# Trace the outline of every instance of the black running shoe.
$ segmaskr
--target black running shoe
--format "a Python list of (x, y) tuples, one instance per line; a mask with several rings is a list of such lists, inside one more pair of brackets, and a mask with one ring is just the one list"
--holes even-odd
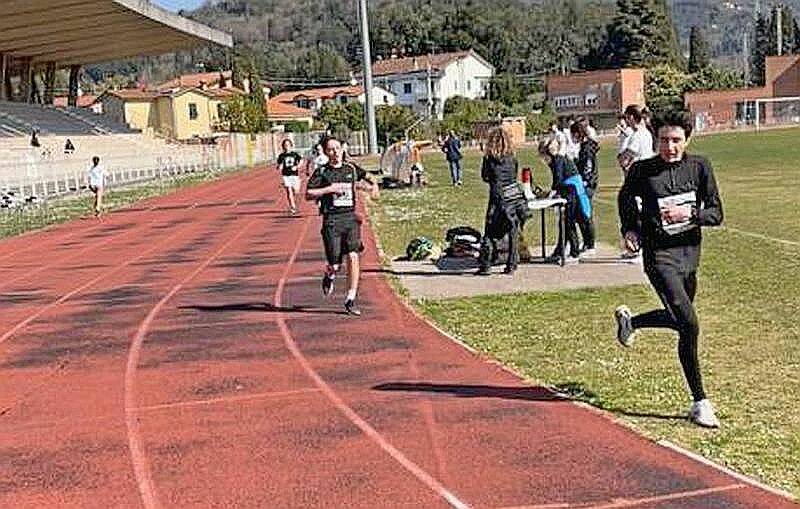
[(344, 304), (344, 307), (347, 314), (355, 316), (361, 316), (361, 312), (356, 305), (355, 301), (351, 299), (347, 299)]
[(334, 290), (334, 278), (328, 274), (324, 274), (322, 281), (322, 289), (324, 296), (328, 296), (332, 294)]

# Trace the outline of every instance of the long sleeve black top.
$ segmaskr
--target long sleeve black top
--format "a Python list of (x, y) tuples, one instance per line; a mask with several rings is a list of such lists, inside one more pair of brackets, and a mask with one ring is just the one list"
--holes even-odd
[[(633, 230), (640, 233), (647, 261), (648, 251), (652, 261), (677, 261), (682, 269), (695, 269), (699, 263), (699, 248), (701, 241), (700, 226), (717, 226), (723, 222), (722, 204), (712, 167), (706, 159), (698, 156), (686, 155), (681, 161), (671, 163), (665, 161), (659, 156), (638, 162), (633, 165), (618, 195), (618, 205), (622, 234)], [(691, 192), (696, 194), (690, 227), (684, 231), (672, 234), (668, 233), (662, 220), (659, 200)], [(641, 199), (641, 212), (637, 204), (636, 197)]]

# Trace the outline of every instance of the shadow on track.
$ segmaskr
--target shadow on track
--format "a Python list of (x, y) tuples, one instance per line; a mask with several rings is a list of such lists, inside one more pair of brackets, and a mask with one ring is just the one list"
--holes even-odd
[(608, 405), (604, 402), (593, 392), (585, 388), (582, 384), (573, 382), (557, 385), (552, 389), (544, 387), (525, 386), (517, 387), (422, 383), (393, 382), (382, 384), (372, 387), (373, 390), (386, 391), (418, 392), (444, 394), (465, 398), (495, 398), (512, 400), (568, 402), (573, 401), (582, 402), (613, 414), (631, 417), (665, 420), (687, 420), (686, 415), (664, 414), (628, 410)]
[(345, 315), (345, 311), (309, 307), (305, 306), (278, 306), (265, 302), (243, 302), (241, 303), (215, 304), (213, 305), (189, 305), (179, 306), (178, 309), (183, 309), (194, 310), (204, 312), (251, 312), (274, 313), (289, 313), (330, 314)]

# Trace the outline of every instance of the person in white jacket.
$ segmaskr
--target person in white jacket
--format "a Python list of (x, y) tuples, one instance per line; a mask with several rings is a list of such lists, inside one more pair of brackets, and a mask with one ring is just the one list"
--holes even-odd
[(108, 175), (104, 167), (100, 163), (100, 159), (97, 155), (92, 158), (92, 163), (88, 170), (88, 179), (89, 189), (94, 193), (94, 204), (93, 208), (95, 216), (99, 217), (101, 213), (103, 195), (104, 189)]

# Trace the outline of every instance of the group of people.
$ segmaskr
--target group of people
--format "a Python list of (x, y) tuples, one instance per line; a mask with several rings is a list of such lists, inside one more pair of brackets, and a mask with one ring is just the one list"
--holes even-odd
[[(693, 400), (689, 413), (690, 421), (704, 427), (718, 427), (720, 423), (704, 389), (698, 361), (699, 322), (693, 304), (697, 289), (697, 272), (700, 261), (701, 227), (720, 225), (723, 219), (722, 204), (711, 165), (705, 158), (685, 153), (693, 132), (691, 120), (684, 113), (668, 113), (650, 122), (639, 106), (628, 106), (619, 128), (618, 160), (624, 177), (618, 197), (618, 211), (625, 250), (629, 256), (641, 256), (645, 273), (664, 307), (633, 316), (628, 306), (619, 306), (614, 314), (617, 325), (617, 340), (623, 347), (632, 347), (637, 330), (645, 328), (667, 328), (677, 331), (679, 357)], [(595, 248), (591, 199), (597, 188), (597, 158), (598, 142), (588, 122), (579, 118), (569, 125), (569, 132), (554, 125), (550, 136), (540, 144), (539, 151), (552, 172), (552, 194), (564, 198), (567, 221), (566, 234), (571, 258)], [(481, 172), (482, 177), (489, 185), (489, 200), (478, 274), (489, 274), (498, 239), (509, 235), (509, 250), (504, 272), (513, 273), (517, 265), (518, 236), (527, 216), (527, 203), (517, 183), (518, 165), (509, 134), (499, 127), (488, 132)], [(578, 247), (578, 227), (583, 238), (584, 246)]]
[[(618, 160), (623, 173), (623, 183), (618, 195), (618, 209), (622, 235), (627, 252), (642, 254), (645, 273), (664, 307), (636, 315), (626, 306), (620, 306), (614, 311), (618, 343), (631, 348), (637, 331), (644, 328), (667, 328), (677, 331), (679, 357), (693, 400), (689, 413), (692, 422), (705, 427), (719, 427), (719, 422), (704, 390), (698, 359), (699, 323), (693, 303), (697, 290), (697, 272), (700, 260), (701, 227), (721, 225), (723, 217), (722, 206), (712, 167), (706, 159), (685, 153), (692, 135), (692, 124), (685, 114), (667, 114), (648, 122), (639, 107), (627, 107), (620, 129)], [(327, 263), (322, 277), (322, 291), (326, 296), (332, 294), (336, 276), (345, 257), (348, 268), (348, 290), (344, 305), (346, 313), (360, 315), (356, 302), (360, 269), (359, 254), (363, 249), (360, 234), (361, 221), (356, 212), (356, 191), (362, 189), (377, 198), (378, 188), (361, 168), (347, 161), (339, 141), (330, 136), (320, 144), (327, 161), (316, 167), (308, 182), (305, 199), (317, 201), (323, 218), (321, 234)], [(568, 133), (554, 126), (552, 134), (539, 145), (539, 152), (552, 172), (551, 195), (566, 199), (567, 227), (565, 233), (571, 259), (594, 249), (594, 227), (592, 219), (592, 200), (598, 185), (597, 158), (599, 143), (593, 127), (586, 119), (576, 119), (568, 125)], [(519, 166), (511, 136), (499, 126), (488, 131), (480, 177), (490, 185), (485, 230), (481, 245), (479, 274), (488, 274), (497, 252), (497, 241), (507, 235), (510, 243), (504, 272), (511, 274), (517, 269), (519, 235), (528, 215), (528, 203), (518, 181)], [(452, 132), (441, 149), (448, 155), (454, 186), (460, 182), (460, 159), (447, 154), (461, 153), (457, 138)], [(291, 152), (290, 142), (284, 142), (284, 155)], [(284, 180), (287, 189), (296, 183), (292, 180)], [(280, 160), (285, 162), (294, 155), (285, 155)], [(578, 245), (578, 229), (584, 244)]]

